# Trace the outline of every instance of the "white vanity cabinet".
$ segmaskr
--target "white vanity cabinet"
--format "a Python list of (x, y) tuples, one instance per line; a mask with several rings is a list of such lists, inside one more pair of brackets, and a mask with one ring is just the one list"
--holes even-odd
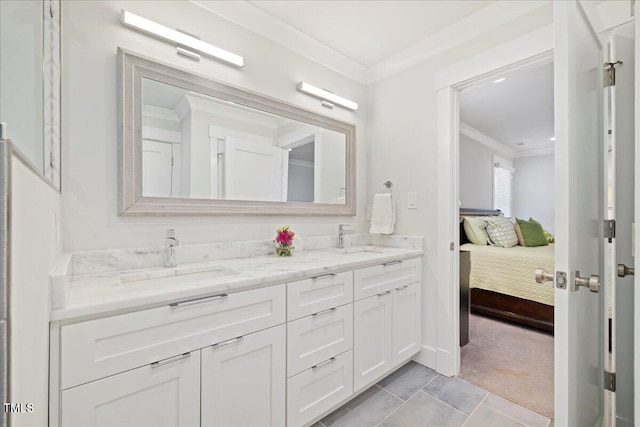
[(322, 274), (302, 280), (240, 292), (211, 295), (156, 307), (106, 317), (52, 324), (51, 347), (51, 426), (201, 426), (206, 427), (283, 426), (291, 427), (308, 426), (406, 362), (420, 350), (421, 258), (388, 262), (356, 270)]
[(354, 283), (356, 299), (361, 298), (354, 303), (354, 391), (357, 392), (370, 385), (383, 375), (410, 358), (420, 350), (420, 328), (421, 264), (419, 258), (403, 261), (397, 261), (355, 271)]

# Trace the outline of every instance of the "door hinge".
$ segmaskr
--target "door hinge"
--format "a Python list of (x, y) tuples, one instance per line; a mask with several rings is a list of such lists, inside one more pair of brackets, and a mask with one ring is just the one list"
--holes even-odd
[(171, 159), (171, 167), (173, 167), (175, 165), (174, 158), (173, 156)]
[(618, 65), (623, 65), (622, 61), (616, 61), (614, 62), (606, 62), (604, 65), (605, 68), (604, 73), (604, 87), (615, 86), (616, 82), (616, 77), (615, 75), (616, 71), (615, 67)]
[(605, 370), (604, 373), (604, 388), (612, 392), (616, 392), (616, 373), (610, 372)]
[(604, 223), (604, 238), (608, 239), (608, 243), (612, 243), (612, 239), (616, 237), (616, 221), (614, 220), (605, 220)]
[(455, 249), (455, 244), (454, 242), (450, 242), (450, 251), (454, 251)]

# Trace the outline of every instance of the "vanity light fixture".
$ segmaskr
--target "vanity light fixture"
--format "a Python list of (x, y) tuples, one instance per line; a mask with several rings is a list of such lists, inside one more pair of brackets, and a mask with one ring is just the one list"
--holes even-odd
[[(198, 59), (199, 53), (203, 53), (238, 67), (243, 67), (244, 61), (243, 57), (212, 45), (192, 36), (170, 28), (124, 10), (121, 11), (121, 23), (124, 25), (158, 37), (158, 38), (174, 42), (178, 44), (179, 53), (194, 59)], [(197, 53), (195, 53), (184, 48), (194, 49)], [(188, 51), (189, 55), (185, 55)]]
[(298, 82), (297, 89), (299, 91), (318, 98), (322, 100), (322, 105), (332, 109), (334, 104), (354, 111), (358, 109), (358, 104), (354, 102), (336, 95), (326, 90), (318, 88), (305, 82)]

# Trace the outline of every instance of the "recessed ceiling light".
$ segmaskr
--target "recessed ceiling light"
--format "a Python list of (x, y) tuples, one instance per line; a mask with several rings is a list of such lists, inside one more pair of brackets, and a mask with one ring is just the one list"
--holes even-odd
[(515, 144), (518, 146), (523, 146), (526, 144), (524, 142), (520, 142)]
[(552, 137), (548, 140), (552, 141), (555, 141), (556, 140), (555, 136)]
[(492, 82), (494, 83), (498, 83), (502, 82), (506, 80), (506, 77), (502, 77), (502, 78), (497, 79)]

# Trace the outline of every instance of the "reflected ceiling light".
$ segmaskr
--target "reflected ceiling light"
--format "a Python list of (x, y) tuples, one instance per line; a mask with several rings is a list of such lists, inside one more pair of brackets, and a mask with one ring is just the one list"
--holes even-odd
[(506, 77), (502, 77), (502, 78), (497, 79), (492, 82), (494, 83), (498, 83), (502, 82), (506, 80)]
[(555, 136), (552, 137), (548, 140), (552, 141), (555, 141), (556, 140)]
[(192, 36), (170, 28), (124, 10), (121, 11), (121, 23), (124, 25), (158, 37), (162, 39), (174, 42), (180, 45), (179, 48), (185, 51), (184, 47), (194, 49), (197, 53), (190, 52), (192, 59), (196, 59), (192, 55), (198, 55), (198, 53), (202, 53), (239, 67), (243, 67), (244, 61), (243, 57), (227, 51), (212, 45)]
[(323, 101), (323, 105), (328, 107), (328, 104), (334, 105), (338, 105), (343, 107), (354, 111), (358, 109), (358, 104), (354, 102), (336, 95), (326, 90), (318, 88), (305, 82), (299, 82), (297, 86), (297, 90), (310, 95), (318, 98)]

